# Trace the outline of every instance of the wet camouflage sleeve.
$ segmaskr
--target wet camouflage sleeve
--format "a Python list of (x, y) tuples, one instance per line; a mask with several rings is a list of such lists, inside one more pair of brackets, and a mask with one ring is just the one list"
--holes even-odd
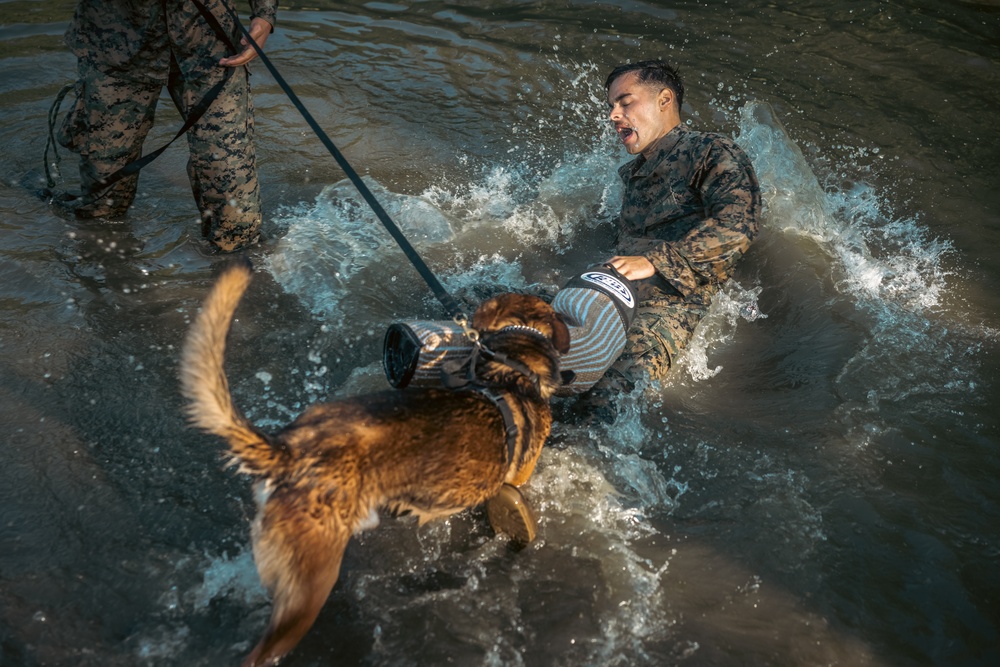
[(649, 161), (638, 159), (622, 168), (626, 186), (619, 226), (618, 254), (645, 256), (656, 267), (658, 283), (665, 283), (687, 298), (709, 284), (719, 285), (730, 277), (736, 263), (746, 251), (759, 229), (760, 189), (750, 160), (736, 144), (721, 135), (689, 131), (681, 126), (663, 139), (664, 144)]
[(276, 0), (252, 0), (251, 5), (252, 11), (251, 18), (261, 18), (269, 22), (273, 28), (276, 24)]
[(756, 236), (761, 199), (758, 182), (748, 156), (728, 138), (715, 134), (694, 132), (681, 125), (663, 138), (650, 159), (640, 157), (622, 167), (620, 173), (625, 183), (622, 211), (618, 221), (618, 254), (646, 256), (657, 270), (652, 278), (635, 282), (640, 300), (635, 319), (629, 331), (626, 349), (612, 367), (632, 383), (644, 376), (662, 380), (708, 310), (713, 298)]
[[(201, 16), (193, 0), (78, 0), (74, 17), (65, 37), (68, 46), (78, 58), (88, 61), (106, 74), (137, 82), (167, 84), (172, 53), (185, 77), (204, 75), (217, 68), (218, 59), (233, 53), (228, 45), (220, 41)], [(230, 7), (240, 8), (230, 0), (202, 0), (204, 5), (218, 20), (235, 44), (239, 45), (240, 33), (229, 11)], [(253, 17), (263, 18), (274, 26), (276, 21), (276, 0), (251, 0), (249, 4)]]

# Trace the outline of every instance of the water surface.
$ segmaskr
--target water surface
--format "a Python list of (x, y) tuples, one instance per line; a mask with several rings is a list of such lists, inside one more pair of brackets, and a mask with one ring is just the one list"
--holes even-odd
[[(520, 552), (492, 534), (480, 510), (423, 528), (391, 518), (350, 545), (340, 580), (315, 627), (285, 665), (407, 665), (991, 665), (1000, 662), (1000, 468), (998, 334), (1000, 327), (1000, 138), (1000, 7), (994, 2), (490, 2), (314, 2), (284, 8), (267, 49), (278, 69), (399, 222), (449, 290), (470, 305), (501, 289), (553, 292), (574, 272), (607, 254), (619, 196), (614, 169), (626, 159), (604, 120), (603, 79), (621, 61), (660, 56), (678, 63), (687, 81), (685, 117), (692, 127), (729, 133), (751, 154), (765, 193), (763, 233), (666, 383), (640, 390), (614, 427), (558, 424), (527, 491), (540, 514), (540, 540)], [(270, 611), (247, 549), (252, 503), (248, 479), (222, 467), (220, 442), (185, 428), (176, 381), (177, 350), (221, 262), (200, 241), (180, 144), (144, 170), (136, 204), (123, 224), (70, 222), (37, 197), (49, 104), (76, 67), (61, 41), (74, 3), (7, 0), (0, 7), (0, 430), (0, 665), (236, 665), (262, 631)], [(276, 429), (314, 400), (385, 386), (379, 363), (382, 333), (396, 319), (445, 315), (270, 75), (256, 62), (253, 74), (267, 241), (249, 254), (258, 271), (232, 331), (228, 368), (236, 399), (254, 421)], [(164, 97), (149, 147), (165, 142), (181, 123)], [(75, 160), (63, 155), (60, 187), (75, 188)]]

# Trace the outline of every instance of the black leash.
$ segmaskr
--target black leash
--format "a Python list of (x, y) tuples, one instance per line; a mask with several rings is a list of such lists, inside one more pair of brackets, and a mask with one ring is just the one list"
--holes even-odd
[[(313, 131), (335, 159), (340, 167), (365, 200), (455, 322), (466, 328), (468, 319), (458, 304), (436, 278), (358, 174), (305, 107), (302, 102), (240, 21), (234, 9), (227, 6), (227, 10), (240, 28), (246, 40), (254, 49), (268, 70)], [(199, 0), (192, 0), (203, 14), (207, 14), (206, 20), (217, 20), (210, 15)]]

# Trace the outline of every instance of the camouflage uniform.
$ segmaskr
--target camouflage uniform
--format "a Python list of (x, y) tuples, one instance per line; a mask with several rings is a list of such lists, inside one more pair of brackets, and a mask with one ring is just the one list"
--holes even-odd
[[(81, 155), (81, 183), (84, 193), (100, 192), (98, 181), (141, 156), (143, 140), (151, 129), (160, 92), (165, 84), (184, 117), (214, 85), (229, 76), (218, 97), (187, 134), (189, 149), (188, 174), (203, 223), (202, 232), (220, 251), (231, 251), (257, 241), (261, 217), (253, 138), (254, 123), (247, 68), (222, 68), (217, 61), (231, 54), (231, 48), (219, 38), (191, 0), (80, 0), (65, 40), (78, 59), (77, 101), (59, 131), (59, 142)], [(81, 216), (123, 215), (135, 197), (138, 175), (120, 180), (106, 195), (78, 211)], [(237, 46), (241, 36), (227, 8), (227, 0), (202, 0)], [(251, 0), (253, 15), (274, 24), (276, 0)]]
[(723, 283), (732, 275), (735, 265), (747, 250), (758, 231), (758, 216), (761, 202), (759, 185), (751, 161), (735, 143), (722, 135), (693, 131), (680, 124), (659, 140), (652, 158), (648, 159), (641, 155), (618, 170), (625, 184), (622, 210), (618, 222), (617, 254), (624, 256), (644, 256), (655, 266), (655, 276), (635, 283), (640, 301), (625, 351), (612, 367), (634, 383), (643, 373), (655, 380), (665, 376), (675, 355), (684, 347)]

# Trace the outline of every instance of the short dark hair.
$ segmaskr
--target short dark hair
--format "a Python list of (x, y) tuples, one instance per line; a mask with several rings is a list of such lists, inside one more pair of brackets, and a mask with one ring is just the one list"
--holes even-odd
[(683, 102), (684, 86), (678, 70), (662, 60), (646, 60), (633, 63), (622, 64), (612, 70), (607, 79), (605, 85), (607, 91), (615, 80), (624, 75), (631, 72), (637, 72), (638, 82), (642, 84), (655, 83), (672, 90), (676, 96), (679, 110)]

